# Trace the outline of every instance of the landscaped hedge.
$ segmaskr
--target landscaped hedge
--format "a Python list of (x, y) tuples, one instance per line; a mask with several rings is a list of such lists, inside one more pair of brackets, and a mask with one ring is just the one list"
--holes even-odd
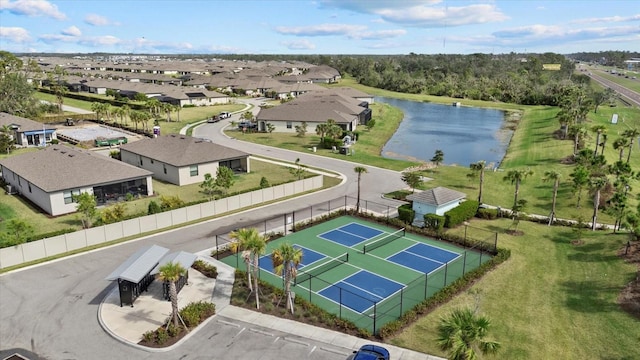
[(399, 219), (405, 223), (406, 224), (411, 224), (413, 221), (415, 216), (415, 212), (412, 208), (412, 205), (408, 204), (403, 204), (405, 205), (401, 205), (398, 209)]
[(445, 213), (445, 227), (450, 228), (454, 227), (474, 217), (477, 211), (479, 206), (479, 202), (474, 200), (468, 200), (463, 202), (458, 206), (450, 210)]
[(424, 217), (424, 227), (438, 233), (441, 233), (444, 227), (445, 223), (446, 220), (444, 216), (442, 216), (435, 214), (425, 214)]
[(498, 216), (498, 211), (497, 209), (485, 208), (479, 208), (477, 212), (477, 217), (483, 219), (487, 219), (492, 220), (497, 218)]
[(422, 316), (428, 313), (439, 306), (449, 301), (454, 297), (467, 289), (477, 280), (501, 263), (509, 259), (511, 252), (507, 249), (498, 249), (498, 254), (477, 268), (467, 273), (447, 286), (441, 289), (429, 298), (416, 305), (410, 310), (406, 312), (397, 320), (387, 323), (380, 328), (378, 335), (380, 339), (384, 340), (396, 334), (401, 330), (415, 321)]

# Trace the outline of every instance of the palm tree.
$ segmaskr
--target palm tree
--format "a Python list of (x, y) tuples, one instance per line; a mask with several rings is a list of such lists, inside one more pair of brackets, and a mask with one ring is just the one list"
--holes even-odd
[(589, 181), (589, 172), (587, 168), (579, 164), (570, 175), (572, 179), (573, 184), (572, 185), (575, 193), (577, 193), (577, 201), (576, 208), (579, 208), (580, 206), (582, 191)]
[(487, 317), (478, 315), (471, 308), (455, 309), (447, 318), (442, 318), (438, 328), (438, 335), (437, 342), (441, 349), (450, 351), (450, 360), (474, 360), (478, 358), (478, 352), (485, 354), (495, 354), (500, 348), (500, 343), (497, 342), (484, 340), (488, 333), (491, 323)]
[(479, 187), (478, 202), (482, 205), (482, 198), (484, 178), (484, 172), (486, 164), (487, 163), (483, 160), (470, 164), (471, 173), (467, 174), (467, 177), (472, 178), (479, 177)]
[(629, 148), (627, 156), (627, 163), (629, 163), (631, 154), (631, 151), (633, 147), (634, 141), (640, 134), (639, 130), (635, 128), (631, 128), (624, 131), (622, 135), (623, 137), (627, 138), (629, 142), (628, 145)]
[(359, 166), (354, 167), (354, 171), (358, 174), (357, 179), (357, 186), (358, 184), (357, 191), (356, 212), (357, 213), (359, 213), (360, 206), (361, 180), (361, 176), (363, 173), (367, 173), (368, 171), (365, 167)]
[(614, 141), (613, 145), (614, 149), (619, 151), (619, 161), (623, 160), (624, 153), (624, 149), (628, 146), (629, 142), (628, 138), (623, 137), (619, 137)]
[(327, 132), (328, 128), (328, 124), (326, 123), (321, 123), (317, 125), (316, 126), (315, 130), (317, 135), (320, 136), (320, 142), (321, 144), (324, 143), (324, 138)]
[[(259, 290), (258, 283), (259, 261), (260, 255), (265, 253), (267, 237), (259, 234), (257, 229), (253, 228), (241, 228), (241, 229), (231, 232), (230, 237), (236, 241), (231, 244), (231, 251), (236, 252), (241, 251), (247, 267), (249, 287), (250, 291), (255, 292), (256, 306), (259, 309)], [(253, 285), (251, 283), (253, 279)]]
[(275, 274), (284, 276), (285, 295), (287, 299), (287, 307), (289, 307), (292, 314), (294, 313), (294, 307), (293, 298), (291, 290), (291, 282), (297, 277), (297, 268), (302, 263), (303, 253), (302, 249), (295, 247), (288, 243), (282, 243), (272, 251), (271, 257)]
[(172, 308), (172, 318), (174, 326), (178, 327), (178, 296), (177, 292), (176, 283), (179, 279), (187, 273), (187, 269), (186, 269), (179, 263), (175, 263), (170, 261), (164, 265), (159, 268), (158, 280), (169, 282), (169, 297), (171, 302)]
[(529, 169), (524, 170), (511, 170), (504, 176), (503, 180), (508, 181), (512, 184), (515, 184), (514, 201), (513, 205), (514, 209), (517, 206), (519, 190), (521, 182), (529, 176), (533, 175), (533, 171)]
[(606, 134), (606, 132), (607, 128), (603, 125), (596, 125), (591, 128), (592, 132), (596, 133), (596, 142), (594, 152), (594, 156), (596, 156), (598, 152), (598, 148), (600, 145), (600, 137), (602, 134)]
[(557, 194), (559, 186), (560, 178), (561, 174), (556, 171), (552, 170), (547, 170), (549, 171), (545, 171), (544, 178), (541, 180), (545, 181), (554, 181), (553, 191), (552, 206), (551, 212), (549, 216), (549, 221), (548, 225), (552, 224), (555, 218), (556, 212), (556, 206)]
[(162, 106), (160, 102), (157, 98), (150, 98), (145, 101), (145, 106), (147, 107), (153, 118), (156, 118), (161, 107)]
[(594, 205), (594, 209), (592, 219), (592, 231), (595, 231), (597, 227), (597, 217), (598, 209), (600, 205), (600, 195), (601, 191), (605, 186), (608, 182), (606, 178), (607, 177), (597, 176), (589, 179), (589, 185), (594, 194), (594, 199), (593, 201)]

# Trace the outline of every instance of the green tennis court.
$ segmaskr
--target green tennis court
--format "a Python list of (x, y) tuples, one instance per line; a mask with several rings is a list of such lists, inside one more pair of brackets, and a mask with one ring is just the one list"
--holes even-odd
[[(281, 243), (287, 242), (302, 250), (303, 258), (293, 290), (296, 294), (334, 314), (354, 322), (357, 326), (375, 333), (384, 324), (398, 319), (403, 313), (490, 258), (489, 254), (474, 251), (386, 226), (351, 216), (342, 216), (288, 235), (268, 243), (266, 252), (260, 259), (260, 278), (278, 287), (284, 286), (282, 278), (274, 274), (269, 254)], [(228, 264), (246, 271), (240, 255), (236, 254), (221, 260)]]

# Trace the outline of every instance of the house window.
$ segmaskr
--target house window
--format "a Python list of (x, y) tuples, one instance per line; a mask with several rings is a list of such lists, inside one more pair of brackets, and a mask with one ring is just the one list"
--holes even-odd
[(31, 185), (32, 184), (28, 183), (28, 191), (31, 193), (32, 192)]
[(287, 121), (286, 123), (286, 127), (287, 129), (291, 129), (292, 127), (292, 123), (291, 121)]
[(153, 164), (154, 164), (154, 160), (152, 159), (150, 159), (150, 163)]
[(190, 176), (198, 176), (198, 166), (196, 165), (191, 165), (190, 168)]
[(139, 165), (142, 166), (143, 166), (143, 159), (140, 155), (139, 157)]
[(75, 202), (73, 198), (73, 196), (76, 196), (81, 194), (80, 190), (72, 190), (68, 191), (64, 191), (63, 194), (64, 202), (65, 204), (69, 204)]
[(164, 174), (167, 174), (167, 170), (166, 165), (163, 164), (163, 170)]

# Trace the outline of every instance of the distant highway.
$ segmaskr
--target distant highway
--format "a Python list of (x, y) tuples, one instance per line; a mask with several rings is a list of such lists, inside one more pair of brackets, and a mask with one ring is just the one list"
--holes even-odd
[(604, 86), (613, 89), (617, 93), (635, 106), (640, 108), (640, 93), (634, 91), (620, 85), (601, 76), (594, 72), (589, 69), (589, 72), (586, 73), (589, 77)]

